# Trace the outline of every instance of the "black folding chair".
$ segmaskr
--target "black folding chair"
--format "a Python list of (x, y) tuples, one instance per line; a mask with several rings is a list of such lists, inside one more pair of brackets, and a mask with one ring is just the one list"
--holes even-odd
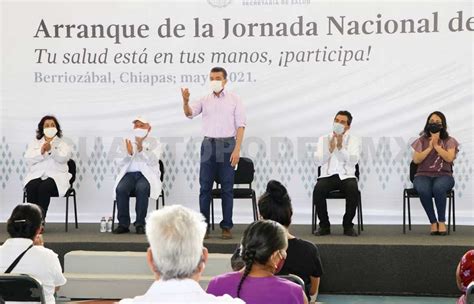
[(287, 275), (276, 275), (279, 277), (288, 280), (301, 286), (304, 292), (305, 290), (305, 284), (303, 280), (298, 276), (293, 274), (289, 274)]
[[(406, 214), (408, 210), (408, 227), (411, 231), (411, 215), (410, 198), (419, 198), (419, 195), (415, 188), (411, 187), (413, 188), (408, 188), (404, 189), (403, 194), (403, 233), (406, 234)], [(456, 231), (455, 218), (455, 192), (453, 188), (447, 192), (448, 204), (448, 234), (450, 234), (451, 226), (451, 213), (453, 218), (453, 231)], [(413, 183), (418, 166), (412, 161), (410, 164), (410, 181)]]
[[(363, 225), (362, 206), (361, 193), (359, 189), (358, 193), (357, 216), (357, 220), (358, 232), (359, 234), (364, 230)], [(346, 195), (340, 190), (334, 190), (329, 193), (326, 199), (346, 199)], [(316, 206), (313, 202), (312, 211), (312, 233), (314, 234), (317, 224), (317, 213)], [(359, 166), (357, 163), (355, 166), (355, 175), (357, 180), (359, 180), (359, 176), (360, 174), (359, 170)], [(318, 168), (318, 179), (321, 174), (321, 165)]]
[(43, 304), (45, 303), (43, 288), (41, 284), (38, 280), (33, 277), (26, 274), (0, 274), (0, 303), (11, 302), (39, 302)]
[(466, 290), (466, 304), (474, 304), (474, 282), (471, 282), (468, 286)]
[[(247, 184), (249, 188), (233, 188), (233, 195), (234, 199), (252, 199), (252, 204), (254, 221), (258, 220), (258, 212), (256, 200), (256, 194), (252, 187), (252, 183), (254, 179), (254, 175), (255, 171), (253, 161), (249, 158), (241, 157), (239, 161), (237, 169), (234, 176), (234, 185), (238, 185)], [(211, 208), (212, 228), (214, 231), (214, 199), (222, 199), (222, 190), (220, 184), (220, 179), (217, 175), (215, 180), (216, 184), (216, 188), (212, 190), (211, 195)]]
[[(69, 181), (70, 185), (69, 189), (66, 192), (64, 196), (66, 199), (66, 203), (65, 226), (65, 231), (68, 232), (68, 225), (69, 205), (69, 198), (72, 197), (73, 199), (74, 208), (75, 224), (75, 228), (78, 229), (77, 209), (76, 196), (76, 191), (73, 186), (73, 184), (76, 178), (76, 165), (74, 160), (70, 159), (67, 163), (68, 167), (68, 172), (72, 175)], [(23, 203), (25, 203), (27, 199), (27, 195), (25, 190), (24, 188), (23, 195)]]
[[(158, 197), (156, 201), (156, 210), (160, 209), (159, 208), (159, 200), (161, 196), (162, 199), (162, 207), (166, 206), (165, 205), (165, 198), (164, 191), (162, 188), (160, 196)], [(115, 199), (113, 202), (112, 227), (112, 231), (114, 229), (115, 225), (115, 216), (117, 203)], [(164, 176), (164, 164), (161, 159), (160, 161), (159, 159), (160, 177), (160, 181), (163, 182)], [(132, 191), (130, 195), (130, 197), (136, 197), (136, 195), (134, 191)]]

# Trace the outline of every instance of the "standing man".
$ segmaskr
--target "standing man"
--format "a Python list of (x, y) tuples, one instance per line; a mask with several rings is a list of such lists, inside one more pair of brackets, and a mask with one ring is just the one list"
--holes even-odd
[[(227, 71), (221, 67), (213, 67), (210, 72), (210, 85), (212, 93), (189, 105), (190, 94), (188, 88), (181, 88), (184, 114), (191, 119), (202, 113), (204, 138), (201, 147), (200, 174), (200, 192), (199, 199), (201, 212), (204, 216), (208, 225), (210, 221), (210, 206), (212, 186), (218, 175), (222, 188), (222, 203), (223, 219), (220, 223), (223, 239), (231, 239), (233, 203), (234, 168), (238, 164), (240, 156), (240, 149), (246, 125), (245, 113), (240, 97), (224, 89), (227, 82)], [(209, 226), (205, 237), (209, 236)]]
[(313, 202), (316, 206), (316, 210), (320, 221), (319, 228), (314, 234), (321, 236), (330, 234), (330, 224), (327, 209), (327, 203), (326, 198), (330, 191), (341, 190), (346, 195), (346, 210), (343, 219), (344, 234), (350, 236), (358, 236), (353, 227), (352, 221), (356, 213), (359, 197), (358, 182), (355, 173), (355, 166), (359, 162), (361, 150), (361, 139), (349, 133), (352, 120), (352, 116), (350, 112), (346, 111), (339, 111), (334, 118), (333, 131), (328, 135), (323, 136), (319, 138), (315, 155), (318, 163), (321, 167), (321, 175), (319, 176), (313, 192)]
[(114, 188), (114, 192), (116, 196), (118, 215), (117, 216), (119, 223), (118, 227), (112, 232), (115, 234), (129, 233), (129, 226), (131, 222), (129, 208), (130, 197), (133, 192), (136, 198), (136, 220), (134, 224), (135, 228), (137, 234), (145, 234), (145, 219), (147, 214), (149, 197), (156, 199), (160, 196), (162, 184), (160, 178), (159, 160), (161, 156), (161, 146), (157, 139), (150, 136), (151, 126), (147, 120), (139, 116), (133, 122), (134, 141), (125, 138), (126, 154), (122, 162), (122, 167), (117, 177)]

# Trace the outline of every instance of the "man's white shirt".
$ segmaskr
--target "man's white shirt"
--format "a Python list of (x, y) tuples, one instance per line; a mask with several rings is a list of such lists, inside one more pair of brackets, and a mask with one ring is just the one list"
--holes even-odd
[(338, 174), (340, 179), (342, 180), (355, 177), (355, 166), (359, 161), (362, 148), (361, 145), (361, 139), (347, 131), (346, 131), (342, 138), (342, 149), (335, 148), (331, 154), (329, 150), (331, 140), (333, 136), (333, 133), (326, 135), (320, 137), (317, 144), (317, 149), (314, 155), (318, 166), (321, 166), (321, 174), (319, 178), (327, 177)]
[(185, 279), (179, 280), (174, 279), (165, 281), (161, 280), (155, 281), (144, 295), (135, 297), (132, 299), (124, 299), (119, 302), (121, 304), (144, 303), (177, 304), (181, 303), (186, 304), (193, 303), (224, 304), (222, 303), (235, 304), (243, 304), (244, 302), (240, 299), (234, 299), (228, 295), (220, 296), (216, 296), (206, 293), (199, 284), (199, 283), (191, 279)]

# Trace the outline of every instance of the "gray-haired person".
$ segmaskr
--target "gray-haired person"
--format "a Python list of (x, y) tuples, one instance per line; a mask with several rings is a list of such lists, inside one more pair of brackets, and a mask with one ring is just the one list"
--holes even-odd
[(218, 297), (206, 293), (198, 283), (204, 270), (208, 257), (208, 250), (202, 246), (207, 227), (204, 217), (199, 213), (179, 205), (173, 205), (153, 212), (148, 219), (146, 226), (146, 234), (150, 246), (147, 251), (147, 262), (154, 275), (156, 280), (144, 295), (129, 299), (124, 299), (119, 303), (238, 303), (245, 303), (239, 299), (234, 299), (227, 295)]

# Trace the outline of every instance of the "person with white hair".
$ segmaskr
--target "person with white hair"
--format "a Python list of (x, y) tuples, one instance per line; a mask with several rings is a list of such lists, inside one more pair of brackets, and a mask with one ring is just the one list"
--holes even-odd
[(150, 136), (151, 126), (149, 122), (142, 117), (139, 116), (133, 120), (133, 139), (125, 139), (124, 143), (126, 152), (122, 161), (122, 167), (117, 177), (114, 189), (117, 205), (119, 226), (112, 232), (115, 234), (121, 234), (130, 232), (129, 227), (131, 222), (130, 217), (129, 205), (132, 194), (136, 197), (136, 220), (134, 224), (135, 228), (137, 234), (145, 234), (145, 220), (147, 213), (149, 197), (156, 200), (161, 193), (162, 185), (160, 178), (161, 174), (159, 165), (159, 161), (162, 151), (161, 146), (157, 139)]
[(123, 304), (136, 303), (179, 303), (245, 303), (239, 299), (234, 299), (228, 295), (218, 296), (207, 294), (198, 283), (204, 270), (208, 257), (208, 252), (203, 243), (207, 225), (202, 215), (185, 207), (178, 205), (174, 205), (152, 212), (146, 224), (146, 234), (150, 246), (147, 251), (147, 262), (154, 275), (156, 280), (144, 295), (129, 299), (124, 299), (119, 302)]

